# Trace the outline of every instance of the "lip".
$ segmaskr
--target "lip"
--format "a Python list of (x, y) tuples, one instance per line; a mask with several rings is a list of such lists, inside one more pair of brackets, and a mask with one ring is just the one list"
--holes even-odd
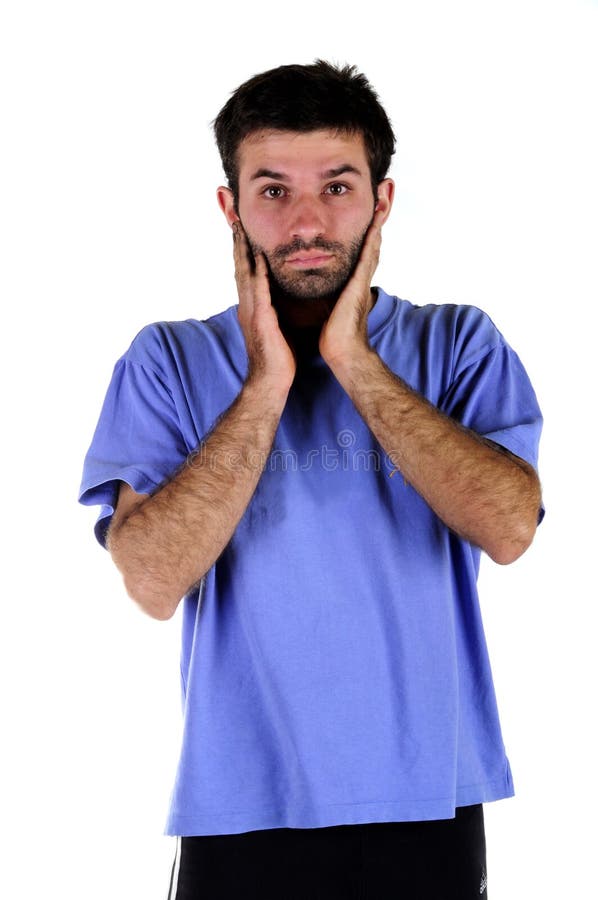
[(303, 254), (292, 257), (287, 260), (288, 264), (301, 268), (308, 268), (315, 267), (326, 264), (328, 262), (333, 258), (333, 254), (323, 254)]

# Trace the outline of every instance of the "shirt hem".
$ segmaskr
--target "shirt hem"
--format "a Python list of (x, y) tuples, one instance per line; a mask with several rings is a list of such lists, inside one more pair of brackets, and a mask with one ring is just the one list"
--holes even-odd
[(306, 806), (302, 808), (296, 807), (292, 810), (273, 808), (255, 812), (229, 812), (186, 815), (171, 813), (164, 834), (171, 836), (191, 836), (236, 834), (249, 831), (279, 828), (313, 828), (379, 822), (412, 821), (425, 821), (455, 818), (456, 807), (504, 799), (514, 796), (513, 786), (508, 779), (483, 784), (471, 785), (458, 789), (454, 797), (441, 799), (384, 801), (329, 805), (320, 807)]

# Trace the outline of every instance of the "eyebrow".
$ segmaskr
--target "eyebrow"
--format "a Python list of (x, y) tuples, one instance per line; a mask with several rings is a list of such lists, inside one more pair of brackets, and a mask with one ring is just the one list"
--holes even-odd
[[(361, 177), (364, 174), (357, 168), (350, 164), (344, 164), (339, 167), (327, 170), (321, 173), (322, 179), (334, 178), (346, 173), (351, 173)], [(286, 181), (290, 180), (289, 176), (284, 173), (265, 168), (260, 168), (250, 177), (250, 181), (256, 180), (262, 178), (267, 178), (275, 180), (281, 180)]]

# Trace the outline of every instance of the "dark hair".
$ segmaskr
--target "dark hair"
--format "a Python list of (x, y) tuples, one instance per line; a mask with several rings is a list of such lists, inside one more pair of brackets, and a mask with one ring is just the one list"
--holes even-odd
[(237, 152), (241, 141), (250, 134), (263, 129), (272, 129), (305, 132), (323, 129), (347, 133), (362, 133), (368, 158), (373, 191), (376, 197), (376, 187), (386, 176), (395, 148), (395, 137), (389, 120), (375, 92), (364, 75), (356, 71), (356, 66), (338, 67), (319, 59), (309, 65), (285, 65), (254, 76), (237, 88), (212, 123), (225, 174), (237, 206), (238, 200), (238, 171)]

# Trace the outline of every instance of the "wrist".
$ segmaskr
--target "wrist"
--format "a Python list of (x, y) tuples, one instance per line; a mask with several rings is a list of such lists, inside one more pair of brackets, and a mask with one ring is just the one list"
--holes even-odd
[(322, 354), (329, 367), (340, 381), (358, 373), (362, 373), (376, 363), (380, 361), (377, 352), (368, 345), (362, 341), (356, 342), (349, 346), (335, 352), (330, 351), (326, 355)]
[(282, 412), (284, 408), (292, 382), (263, 372), (253, 372), (248, 375), (242, 388), (241, 394), (253, 403)]

